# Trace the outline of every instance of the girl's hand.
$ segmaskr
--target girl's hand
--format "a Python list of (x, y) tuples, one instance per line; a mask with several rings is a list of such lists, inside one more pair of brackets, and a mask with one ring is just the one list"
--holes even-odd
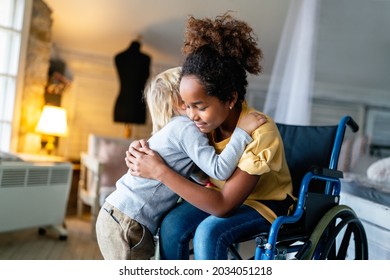
[(129, 150), (130, 152), (133, 149), (137, 149), (139, 150), (143, 148), (147, 148), (148, 147), (147, 140), (143, 139), (139, 139), (141, 140), (134, 140), (134, 141), (130, 143), (128, 151), (126, 151), (126, 153), (125, 162), (127, 167), (130, 168), (129, 164), (130, 164), (129, 158), (130, 156)]
[(250, 135), (255, 130), (262, 125), (267, 122), (266, 116), (257, 112), (252, 112), (248, 114), (243, 116), (242, 116), (237, 125), (239, 127), (244, 130)]
[(126, 152), (125, 162), (127, 167), (130, 168), (130, 162), (128, 157), (130, 156), (129, 151), (134, 148), (136, 149), (140, 149), (144, 147), (148, 147), (148, 143), (145, 139), (142, 139), (138, 140), (134, 140), (134, 141), (130, 143), (129, 148)]
[(162, 170), (166, 166), (163, 160), (158, 153), (150, 149), (147, 145), (142, 147), (137, 148), (130, 145), (129, 149), (126, 153), (125, 161), (131, 175), (140, 177), (153, 179), (157, 179)]
[(138, 149), (144, 147), (148, 147), (148, 145), (147, 140), (143, 139), (139, 139), (141, 140), (135, 140), (130, 144), (129, 149), (130, 151), (130, 148), (136, 148)]

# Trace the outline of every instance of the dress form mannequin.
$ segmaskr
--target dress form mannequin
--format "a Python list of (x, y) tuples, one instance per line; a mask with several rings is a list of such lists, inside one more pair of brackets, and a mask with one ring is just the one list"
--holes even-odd
[(146, 120), (146, 105), (143, 99), (143, 93), (145, 85), (150, 73), (150, 66), (151, 60), (149, 56), (140, 51), (141, 44), (138, 40), (134, 40), (127, 49), (119, 53), (115, 57), (115, 64), (119, 78), (120, 84), (120, 90), (114, 108), (114, 121), (124, 123), (125, 125), (125, 138), (131, 138), (131, 124), (144, 124)]

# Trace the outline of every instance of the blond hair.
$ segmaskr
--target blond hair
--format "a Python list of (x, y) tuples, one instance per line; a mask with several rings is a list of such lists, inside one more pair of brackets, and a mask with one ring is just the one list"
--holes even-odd
[(177, 110), (182, 103), (179, 93), (179, 85), (180, 79), (181, 67), (176, 67), (167, 70), (157, 75), (150, 83), (147, 88), (145, 92), (145, 99), (147, 103), (151, 117), (153, 126), (152, 133), (153, 134), (160, 130), (163, 127), (170, 121), (172, 117), (178, 115), (178, 110)]

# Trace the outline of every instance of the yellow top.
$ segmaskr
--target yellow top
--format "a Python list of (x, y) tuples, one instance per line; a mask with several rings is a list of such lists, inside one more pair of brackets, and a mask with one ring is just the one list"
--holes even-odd
[[(247, 146), (239, 162), (238, 166), (241, 170), (253, 175), (260, 175), (260, 178), (254, 190), (243, 203), (255, 209), (271, 223), (272, 223), (277, 216), (272, 210), (258, 200), (285, 200), (288, 194), (294, 198), (291, 178), (285, 157), (282, 140), (277, 127), (273, 120), (267, 116), (267, 122), (255, 130), (252, 134), (253, 141)], [(230, 137), (220, 142), (214, 142), (213, 137), (209, 140), (219, 154), (222, 151), (230, 140)], [(244, 101), (240, 118), (244, 115), (255, 110), (248, 107)], [(215, 185), (217, 188), (222, 189), (225, 182), (210, 178), (211, 183)]]

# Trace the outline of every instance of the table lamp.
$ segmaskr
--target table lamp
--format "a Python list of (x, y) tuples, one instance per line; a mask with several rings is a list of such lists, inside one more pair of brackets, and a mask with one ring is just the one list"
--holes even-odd
[(35, 131), (42, 134), (46, 135), (47, 141), (45, 148), (48, 154), (53, 154), (55, 147), (55, 137), (66, 137), (68, 133), (67, 123), (66, 110), (63, 108), (57, 106), (45, 105), (42, 112), (40, 119), (36, 127)]

